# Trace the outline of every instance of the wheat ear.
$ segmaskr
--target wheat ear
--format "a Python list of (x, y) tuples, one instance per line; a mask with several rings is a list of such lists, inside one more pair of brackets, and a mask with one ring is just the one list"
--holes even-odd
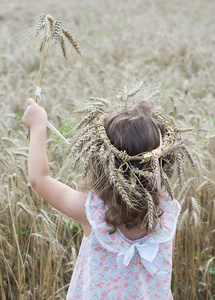
[(182, 186), (182, 185), (184, 178), (183, 160), (183, 156), (182, 153), (178, 152), (176, 154), (177, 170), (179, 181), (180, 186)]
[(161, 169), (160, 171), (162, 184), (164, 184), (165, 188), (166, 186), (167, 191), (172, 199), (174, 198), (173, 191), (170, 181), (168, 177), (162, 168)]
[(82, 55), (81, 51), (79, 47), (75, 41), (74, 40), (72, 36), (67, 30), (63, 29), (62, 30), (62, 31), (64, 35), (72, 45), (75, 49), (79, 55)]
[(108, 169), (110, 176), (110, 180), (113, 186), (117, 191), (122, 198), (122, 199), (126, 204), (128, 208), (133, 208), (133, 206), (131, 202), (127, 193), (126, 192), (124, 187), (121, 183), (118, 176), (117, 171), (114, 166), (115, 162), (114, 155), (112, 154), (110, 154), (109, 171)]
[(149, 233), (153, 231), (154, 215), (154, 203), (152, 197), (148, 191), (144, 188), (145, 198), (145, 199), (147, 203), (148, 209), (148, 214), (147, 212), (148, 218), (148, 231)]

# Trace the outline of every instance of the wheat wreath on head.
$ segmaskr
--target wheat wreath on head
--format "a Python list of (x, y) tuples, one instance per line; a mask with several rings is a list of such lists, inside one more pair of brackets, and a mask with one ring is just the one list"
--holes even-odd
[[(41, 99), (41, 90), (44, 72), (48, 52), (51, 46), (59, 43), (64, 57), (67, 61), (68, 57), (67, 43), (64, 41), (68, 41), (70, 45), (74, 48), (79, 55), (83, 55), (82, 54), (79, 47), (75, 41), (70, 33), (66, 29), (62, 28), (62, 22), (53, 18), (50, 14), (41, 14), (36, 22), (35, 35), (39, 43), (39, 51), (41, 54), (40, 64), (37, 83), (37, 87), (35, 93), (35, 103), (39, 103)], [(64, 141), (68, 144), (70, 144), (53, 125), (49, 122), (47, 122), (47, 126), (54, 132)], [(28, 141), (30, 136), (28, 132)]]

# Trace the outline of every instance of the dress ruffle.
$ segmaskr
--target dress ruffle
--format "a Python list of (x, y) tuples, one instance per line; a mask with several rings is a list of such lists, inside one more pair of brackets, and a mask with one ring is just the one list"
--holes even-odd
[(171, 200), (168, 194), (163, 194), (160, 199), (160, 206), (164, 213), (161, 217), (156, 229), (154, 232), (138, 240), (132, 241), (124, 237), (124, 236), (119, 229), (113, 234), (109, 234), (109, 227), (105, 221), (105, 212), (107, 209), (107, 207), (101, 199), (97, 195), (92, 192), (89, 192), (86, 203), (86, 210), (87, 218), (93, 230), (98, 241), (101, 245), (103, 247), (109, 251), (114, 253), (118, 253), (126, 250), (131, 244), (136, 243), (141, 244), (145, 243), (150, 244), (158, 244), (167, 242), (173, 239), (175, 234), (177, 221), (180, 211), (181, 207), (177, 200)]

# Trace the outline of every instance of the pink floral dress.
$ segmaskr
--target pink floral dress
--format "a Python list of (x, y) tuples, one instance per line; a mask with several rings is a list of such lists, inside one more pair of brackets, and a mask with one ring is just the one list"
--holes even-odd
[(134, 241), (127, 239), (118, 229), (115, 233), (110, 235), (108, 231), (108, 226), (105, 221), (105, 212), (107, 208), (102, 200), (91, 191), (88, 195), (86, 203), (86, 213), (88, 220), (92, 227), (91, 234), (83, 239), (78, 258), (67, 295), (67, 300), (99, 300), (104, 299), (108, 300), (117, 299), (127, 300), (136, 299), (147, 299), (145, 300), (158, 299), (166, 300), (173, 299), (170, 288), (172, 267), (172, 246), (176, 228), (177, 221), (180, 211), (180, 204), (175, 200), (171, 200), (166, 193), (160, 199), (160, 205), (164, 212), (160, 220), (160, 224), (153, 233)]

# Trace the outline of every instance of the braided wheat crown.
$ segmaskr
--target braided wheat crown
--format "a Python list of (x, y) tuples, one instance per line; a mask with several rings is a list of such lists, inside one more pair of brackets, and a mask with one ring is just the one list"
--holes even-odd
[[(135, 102), (134, 97), (139, 91), (142, 85), (142, 81), (128, 92), (121, 96), (117, 96), (116, 99), (91, 98), (92, 104), (87, 108), (77, 111), (78, 117), (83, 116), (83, 119), (75, 126), (74, 131), (79, 130), (72, 143), (70, 155), (74, 165), (78, 160), (83, 160), (83, 174), (85, 177), (91, 168), (92, 156), (96, 157), (97, 162), (102, 164), (109, 181), (107, 183), (115, 189), (121, 197), (123, 201), (129, 209), (135, 209), (138, 199), (143, 196), (138, 191), (137, 185), (141, 186), (140, 177), (145, 178), (152, 183), (156, 190), (157, 184), (158, 172), (160, 172), (161, 181), (169, 194), (173, 199), (173, 190), (169, 178), (171, 177), (173, 169), (172, 166), (176, 161), (177, 167), (177, 171), (179, 179), (179, 183), (182, 184), (184, 177), (184, 162), (186, 157), (193, 167), (195, 166), (192, 156), (186, 145), (190, 142), (186, 139), (180, 139), (180, 133), (191, 130), (189, 129), (179, 129), (176, 124), (173, 118), (158, 111), (158, 109), (154, 109), (151, 116), (159, 123), (163, 125), (164, 131), (162, 135), (162, 146), (161, 150), (160, 163), (155, 155), (155, 150), (133, 156), (130, 156), (125, 150), (121, 151), (113, 145), (107, 135), (104, 125), (105, 118), (118, 109), (125, 107)], [(156, 214), (153, 201), (151, 194), (152, 191), (142, 186), (144, 194), (145, 207), (148, 211), (148, 224), (149, 232), (153, 227), (153, 221)], [(143, 169), (136, 168), (130, 163), (133, 161), (140, 161), (143, 165)], [(144, 163), (150, 163), (152, 171), (144, 170)], [(123, 169), (124, 165), (129, 172), (130, 176), (125, 175)], [(116, 168), (116, 159), (122, 165)], [(161, 161), (165, 161), (163, 168)], [(74, 164), (74, 155), (76, 158)]]

